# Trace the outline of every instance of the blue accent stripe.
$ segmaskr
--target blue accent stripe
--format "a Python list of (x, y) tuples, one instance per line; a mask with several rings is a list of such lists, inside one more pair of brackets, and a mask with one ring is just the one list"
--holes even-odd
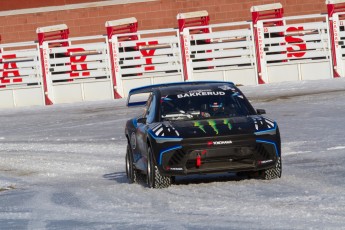
[(140, 106), (144, 105), (148, 102), (146, 101), (140, 101), (136, 102), (128, 102), (127, 106), (129, 107)]
[(265, 143), (269, 144), (274, 145), (277, 157), (279, 157), (279, 154), (278, 149), (276, 143), (271, 141), (259, 139), (257, 139), (256, 142), (259, 143)]
[(156, 138), (156, 136), (151, 129), (149, 131), (148, 129), (148, 133), (154, 138)]
[(132, 119), (133, 126), (136, 128), (137, 128), (137, 119)]
[(178, 146), (174, 146), (163, 150), (160, 152), (159, 164), (160, 165), (162, 164), (162, 160), (163, 154), (167, 153), (167, 152), (175, 150), (180, 149), (183, 147), (179, 145)]

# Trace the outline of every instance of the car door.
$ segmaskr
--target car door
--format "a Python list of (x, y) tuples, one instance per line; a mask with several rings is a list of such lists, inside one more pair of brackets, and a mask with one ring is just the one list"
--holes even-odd
[(141, 119), (140, 118), (141, 122), (138, 122), (136, 132), (136, 137), (138, 144), (138, 151), (140, 152), (140, 156), (136, 156), (140, 158), (137, 163), (136, 167), (142, 169), (140, 170), (144, 170), (146, 169), (147, 159), (147, 133), (149, 124), (150, 124), (155, 121), (156, 109), (157, 105), (156, 100), (156, 96), (153, 94), (151, 94), (148, 99), (144, 112), (142, 117), (145, 119)]

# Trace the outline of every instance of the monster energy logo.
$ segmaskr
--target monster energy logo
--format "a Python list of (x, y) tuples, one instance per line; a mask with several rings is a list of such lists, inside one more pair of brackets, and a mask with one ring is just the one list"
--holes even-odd
[(205, 134), (206, 132), (204, 128), (204, 125), (203, 125), (199, 122), (194, 122), (194, 126), (197, 127), (199, 127)]
[[(207, 120), (209, 126), (211, 126), (214, 131), (218, 136), (219, 132), (216, 121), (214, 120)], [(194, 123), (194, 127), (198, 127), (200, 129), (205, 133), (206, 133), (205, 126), (199, 121), (195, 122)], [(230, 119), (224, 119), (223, 122), (223, 124), (227, 126), (230, 131), (232, 128), (232, 126), (229, 120)]]
[(216, 122), (213, 120), (208, 120), (208, 123), (213, 129), (216, 133), (218, 136), (219, 132), (219, 131), (216, 126)]
[(229, 119), (225, 119), (224, 118), (223, 123), (228, 126), (229, 130), (233, 129), (232, 128), (232, 126)]

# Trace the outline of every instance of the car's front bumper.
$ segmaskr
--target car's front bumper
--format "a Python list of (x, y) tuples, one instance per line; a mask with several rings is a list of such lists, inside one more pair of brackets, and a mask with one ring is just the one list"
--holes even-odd
[(240, 135), (238, 136), (226, 136), (218, 138), (215, 140), (211, 138), (196, 138), (182, 141), (181, 143), (164, 149), (164, 151), (160, 151), (158, 158), (158, 165), (160, 170), (163, 175), (175, 176), (179, 175), (198, 174), (222, 172), (254, 171), (274, 167), (275, 164), (279, 155), (279, 143), (269, 140), (258, 139), (253, 135)]

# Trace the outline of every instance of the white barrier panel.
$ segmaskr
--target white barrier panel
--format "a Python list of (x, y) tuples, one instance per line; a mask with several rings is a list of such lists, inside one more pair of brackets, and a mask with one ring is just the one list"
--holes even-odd
[[(308, 80), (332, 78), (332, 62), (330, 41), (328, 31), (328, 20), (326, 16), (322, 15), (307, 15), (309, 16), (287, 17), (283, 18), (284, 22), (284, 26), (263, 27), (265, 20), (258, 21), (257, 28), (259, 37), (258, 42), (259, 55), (262, 73), (262, 78), (265, 83), (300, 80)], [(283, 19), (271, 19), (269, 21), (280, 21)]]
[(336, 61), (337, 65), (335, 67), (337, 72), (340, 76), (341, 77), (345, 77), (345, 12), (341, 12), (343, 13), (337, 13), (333, 14), (332, 19), (333, 17), (333, 29), (334, 39), (335, 49)]
[[(123, 97), (127, 97), (129, 89), (146, 85), (183, 81), (183, 77), (181, 53), (178, 35), (178, 30), (172, 29), (161, 29), (163, 30), (143, 31), (135, 33), (114, 35), (111, 40), (113, 52), (114, 67), (118, 93)], [(125, 41), (121, 41), (121, 37), (125, 36), (137, 36), (139, 40)]]
[(13, 43), (0, 45), (0, 101), (1, 99), (0, 108), (5, 108), (21, 106), (44, 105), (44, 101), (42, 83), (41, 65), (40, 61), (38, 44), (34, 42), (23, 42), (21, 43)]
[[(47, 82), (48, 94), (53, 103), (61, 103), (113, 99), (113, 95), (112, 90), (113, 86), (111, 76), (109, 55), (107, 41), (107, 37), (103, 36), (90, 36), (88, 37), (71, 38), (62, 40), (47, 41), (43, 43), (43, 52), (45, 69), (47, 74)], [(64, 42), (68, 42), (69, 46), (58, 47), (54, 47), (54, 44), (60, 44)]]
[[(183, 40), (185, 48), (186, 62), (187, 71), (189, 80), (217, 80), (232, 81), (237, 84), (250, 85), (257, 84), (257, 76), (255, 64), (256, 63), (254, 45), (253, 35), (251, 27), (251, 23), (245, 22), (241, 22), (237, 23), (231, 23), (185, 28), (183, 31)], [(208, 27), (211, 33), (193, 34), (196, 29), (202, 29)]]

